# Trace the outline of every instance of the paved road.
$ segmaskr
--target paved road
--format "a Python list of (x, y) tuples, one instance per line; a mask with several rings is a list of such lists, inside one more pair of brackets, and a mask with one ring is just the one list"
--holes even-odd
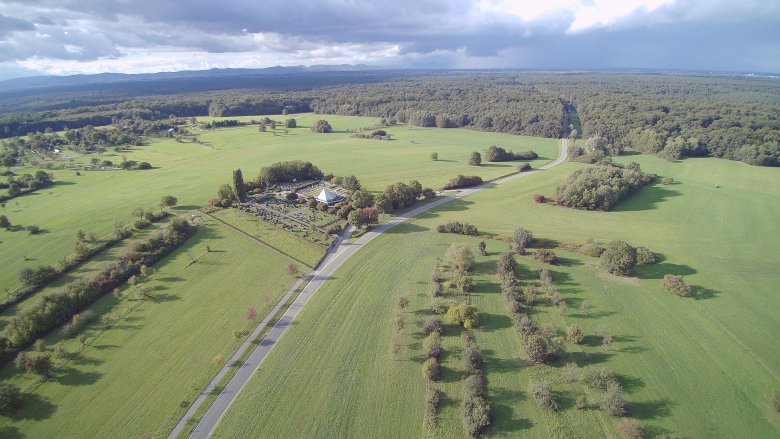
[[(442, 205), (491, 187), (531, 175), (553, 167), (565, 161), (567, 156), (568, 142), (564, 137), (561, 141), (562, 152), (555, 160), (533, 171), (515, 174), (472, 188), (462, 190), (453, 195), (442, 198), (409, 211), (366, 233), (351, 244), (343, 241), (351, 234), (351, 225), (346, 229), (344, 234), (315, 271), (308, 275), (309, 281), (300, 294), (240, 368), (213, 403), (189, 437), (195, 439), (204, 439), (209, 437), (217, 426), (226, 412), (253, 374), (271, 351), (291, 323), (322, 284), (348, 259), (366, 244), (387, 230), (418, 215)], [(173, 439), (180, 434), (197, 408), (194, 404), (168, 437)], [(216, 378), (212, 383), (216, 385), (224, 374)], [(205, 391), (199, 400), (205, 399)], [(240, 357), (238, 351), (234, 358)], [(262, 330), (259, 326), (256, 333)]]

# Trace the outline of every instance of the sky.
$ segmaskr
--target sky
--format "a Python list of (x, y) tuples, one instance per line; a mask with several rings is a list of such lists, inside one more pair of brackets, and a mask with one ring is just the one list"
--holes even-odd
[(280, 65), (359, 64), (397, 68), (512, 68), (535, 69), (657, 69), (780, 73), (780, 0), (297, 0), (0, 0), (0, 79), (46, 74), (61, 75), (110, 72), (141, 73), (219, 68), (260, 68)]

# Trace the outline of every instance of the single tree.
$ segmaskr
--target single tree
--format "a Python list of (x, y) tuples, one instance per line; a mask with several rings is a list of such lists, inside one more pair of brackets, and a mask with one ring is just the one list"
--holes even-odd
[(480, 241), (478, 245), (478, 250), (479, 248), (480, 255), (484, 256), (487, 254), (486, 251), (486, 242), (484, 241)]
[(471, 153), (471, 154), (468, 161), (468, 164), (472, 166), (480, 166), (482, 161), (481, 155), (479, 152), (475, 151)]
[(626, 276), (630, 274), (637, 262), (637, 258), (636, 249), (624, 241), (618, 240), (609, 243), (601, 256), (601, 266), (612, 274)]
[(164, 210), (165, 208), (169, 208), (173, 207), (177, 205), (178, 201), (177, 197), (170, 195), (166, 195), (161, 198), (160, 203), (161, 210)]
[(255, 320), (257, 316), (257, 312), (255, 308), (253, 307), (249, 307), (247, 311), (246, 316), (247, 320), (251, 320), (251, 321)]
[(0, 415), (7, 415), (13, 412), (21, 406), (22, 402), (22, 393), (20, 387), (10, 384), (2, 384), (0, 387)]
[(430, 157), (432, 161), (438, 161), (438, 153), (434, 152), (430, 154)]
[(246, 202), (246, 186), (245, 186), (241, 169), (237, 169), (233, 171), (233, 191), (235, 195), (239, 202)]
[(292, 277), (297, 277), (300, 271), (299, 265), (297, 263), (290, 261), (287, 265), (286, 269), (286, 273)]
[(514, 230), (513, 237), (513, 241), (516, 246), (526, 248), (530, 246), (533, 241), (533, 235), (531, 231), (524, 228), (520, 227)]
[(0, 215), (0, 228), (9, 229), (10, 229), (12, 225), (10, 221), (6, 215)]

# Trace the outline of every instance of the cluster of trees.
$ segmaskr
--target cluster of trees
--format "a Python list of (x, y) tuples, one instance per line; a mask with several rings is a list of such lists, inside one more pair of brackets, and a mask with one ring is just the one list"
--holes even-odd
[(265, 185), (271, 185), (281, 183), (288, 183), (294, 180), (300, 181), (309, 180), (317, 180), (323, 178), (323, 172), (310, 162), (295, 160), (275, 163), (269, 166), (262, 167), (256, 181)]
[(5, 194), (0, 195), (0, 203), (16, 197), (36, 190), (45, 187), (52, 185), (54, 181), (53, 175), (42, 170), (38, 170), (34, 175), (28, 174), (24, 174), (20, 176), (16, 176), (12, 174), (8, 177), (7, 183), (0, 183), (0, 188), (8, 189)]
[(472, 438), (478, 437), (480, 432), (490, 424), (490, 405), (487, 400), (487, 393), (485, 384), (483, 356), (475, 341), (473, 333), (467, 329), (461, 333), (461, 340), (465, 343), (461, 356), (464, 369), (467, 373), (463, 381), (463, 397), (461, 405), (461, 411), (463, 426), (467, 437)]
[(499, 162), (521, 160), (534, 160), (538, 158), (538, 154), (531, 150), (517, 153), (511, 151), (507, 151), (503, 148), (492, 145), (485, 151), (484, 157), (487, 162)]
[(226, 119), (222, 120), (214, 120), (210, 122), (205, 123), (201, 124), (204, 129), (209, 129), (227, 127), (234, 127), (242, 125), (240, 121), (233, 119)]
[(553, 138), (560, 135), (563, 118), (563, 109), (559, 96), (544, 91), (536, 86), (536, 80), (530, 75), (503, 75), (481, 74), (477, 82), (472, 75), (454, 75), (430, 76), (368, 84), (344, 86), (317, 90), (318, 98), (310, 105), (316, 113), (381, 117), (416, 126), (447, 128), (463, 127), (482, 130)]
[(332, 128), (328, 121), (324, 120), (321, 119), (316, 122), (316, 124), (311, 127), (311, 130), (316, 133), (330, 133), (332, 132)]
[(637, 163), (633, 162), (626, 166), (605, 161), (595, 166), (577, 170), (568, 177), (556, 190), (556, 200), (559, 205), (586, 210), (599, 210), (608, 211), (621, 200), (643, 186), (651, 183), (658, 177), (654, 174), (643, 173)]
[(98, 299), (129, 279), (141, 272), (142, 266), (150, 266), (172, 252), (187, 240), (197, 230), (185, 220), (177, 218), (171, 221), (160, 233), (152, 235), (146, 240), (133, 243), (130, 251), (111, 263), (89, 280), (79, 279), (65, 286), (61, 292), (47, 296), (30, 308), (19, 311), (9, 324), (7, 339), (0, 340), (0, 345), (6, 348), (0, 354), (0, 358), (7, 359), (12, 353), (17, 352), (31, 345), (34, 341), (53, 329), (68, 322), (76, 314), (84, 310)]
[(655, 254), (645, 247), (634, 247), (626, 242), (621, 240), (616, 240), (609, 242), (606, 246), (602, 246), (589, 239), (585, 244), (580, 247), (580, 252), (586, 255), (591, 256), (600, 257), (600, 264), (604, 269), (613, 274), (623, 276), (628, 276), (637, 264), (654, 264), (656, 261)]
[(415, 180), (411, 180), (408, 184), (402, 182), (398, 182), (387, 186), (385, 190), (375, 198), (375, 205), (382, 213), (389, 213), (394, 211), (412, 206), (416, 201), (422, 197), (427, 199), (435, 197), (435, 192), (429, 188), (423, 188), (419, 181)]
[(483, 183), (482, 177), (478, 176), (466, 176), (459, 174), (444, 185), (442, 189), (445, 190), (457, 189), (470, 187), (477, 186)]
[(466, 223), (461, 223), (457, 221), (437, 225), (437, 232), (442, 233), (448, 233), (466, 235), (475, 236), (479, 235), (478, 229), (474, 225)]
[(142, 161), (144, 162), (139, 162), (132, 160), (123, 160), (119, 165), (120, 168), (124, 170), (143, 170), (152, 169), (152, 165), (148, 162)]

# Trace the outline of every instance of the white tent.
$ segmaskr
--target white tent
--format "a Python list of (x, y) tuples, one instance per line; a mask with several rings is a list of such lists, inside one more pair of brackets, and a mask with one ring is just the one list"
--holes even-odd
[(317, 197), (317, 200), (328, 205), (332, 205), (345, 200), (345, 197), (330, 191), (324, 188)]

